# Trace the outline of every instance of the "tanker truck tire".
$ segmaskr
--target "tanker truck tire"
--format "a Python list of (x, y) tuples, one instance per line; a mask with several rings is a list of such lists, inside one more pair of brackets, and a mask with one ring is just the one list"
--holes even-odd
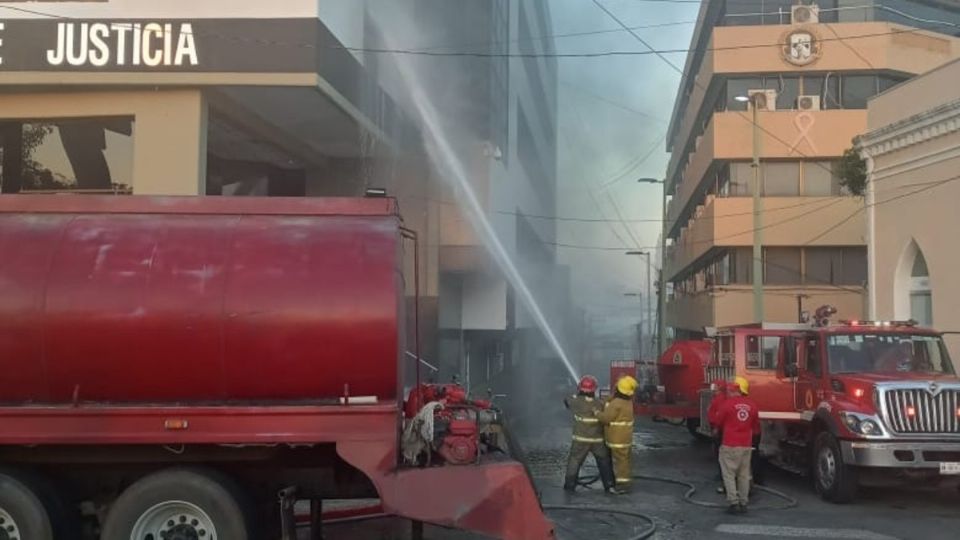
[(37, 491), (30, 488), (30, 481), (21, 475), (14, 472), (0, 471), (0, 538), (7, 540), (56, 540), (50, 516)]
[(249, 517), (253, 514), (244, 494), (229, 478), (214, 471), (202, 469), (168, 469), (150, 475), (139, 480), (124, 491), (112, 506), (104, 523), (101, 540), (161, 540), (167, 538), (198, 538), (204, 540), (255, 540)]
[(815, 438), (813, 462), (813, 476), (815, 489), (824, 500), (838, 504), (849, 503), (855, 499), (858, 486), (857, 469), (844, 463), (839, 443), (835, 437), (828, 432), (822, 432)]

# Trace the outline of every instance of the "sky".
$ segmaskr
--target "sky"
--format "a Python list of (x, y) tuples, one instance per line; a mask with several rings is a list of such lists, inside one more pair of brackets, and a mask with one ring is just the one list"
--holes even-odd
[[(658, 245), (660, 223), (633, 221), (661, 219), (661, 186), (635, 182), (639, 177), (664, 178), (668, 157), (664, 139), (681, 75), (655, 55), (559, 58), (559, 189), (558, 216), (613, 220), (605, 223), (558, 221), (559, 243), (581, 246), (646, 248)], [(646, 293), (646, 259), (627, 255), (621, 250), (560, 248), (559, 260), (573, 268), (575, 298), (588, 312), (596, 332), (635, 337), (635, 325), (640, 313), (638, 297), (624, 297), (624, 293)], [(604, 51), (643, 51), (647, 48), (617, 24), (591, 0), (550, 0), (555, 35), (611, 30), (607, 33), (554, 38), (558, 53), (588, 53)], [(636, 33), (657, 49), (686, 49), (689, 45), (700, 3), (680, 3), (644, 0), (602, 0), (603, 5), (629, 27), (655, 25), (662, 27), (635, 29)], [(667, 57), (682, 69), (685, 59), (684, 54), (672, 54)]]

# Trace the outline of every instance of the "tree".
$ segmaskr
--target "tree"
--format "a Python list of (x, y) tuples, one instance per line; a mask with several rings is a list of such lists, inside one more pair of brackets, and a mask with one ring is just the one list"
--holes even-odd
[(867, 166), (866, 162), (860, 155), (856, 148), (849, 148), (843, 154), (839, 164), (840, 185), (854, 195), (861, 196), (865, 193), (867, 178)]

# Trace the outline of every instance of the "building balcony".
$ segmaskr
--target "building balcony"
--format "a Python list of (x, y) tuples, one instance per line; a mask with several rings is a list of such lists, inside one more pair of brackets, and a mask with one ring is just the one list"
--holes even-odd
[[(757, 119), (761, 130), (760, 154), (762, 160), (836, 159), (852, 145), (852, 139), (866, 130), (867, 110), (821, 110), (812, 112), (784, 111), (760, 112)], [(730, 111), (714, 114), (683, 173), (683, 180), (677, 187), (676, 193), (669, 205), (667, 219), (673, 226), (673, 235), (685, 222), (678, 219), (691, 211), (692, 205), (703, 204), (697, 200), (704, 191), (704, 182), (709, 182), (708, 173), (718, 161), (747, 161), (752, 159), (753, 147), (753, 127), (751, 113)]]
[[(864, 244), (865, 225), (863, 219), (847, 219), (863, 208), (863, 200), (857, 197), (763, 197), (763, 246), (855, 246)], [(753, 199), (749, 197), (737, 197), (717, 198), (709, 195), (706, 204), (698, 208), (693, 219), (687, 225), (676, 242), (666, 250), (665, 265), (667, 278), (671, 279), (715, 247), (747, 247), (753, 245)]]
[[(755, 322), (753, 315), (752, 288), (748, 285), (729, 285), (673, 298), (666, 304), (665, 321), (668, 327), (700, 332), (704, 327), (721, 327)], [(764, 310), (766, 322), (798, 322), (800, 310), (812, 312), (822, 305), (828, 304), (837, 308), (836, 320), (862, 318), (864, 301), (862, 288), (856, 287), (839, 288), (793, 286), (764, 286)]]
[(786, 32), (797, 27), (785, 25), (731, 26), (714, 27), (707, 48), (695, 77), (696, 84), (692, 87), (688, 102), (673, 120), (670, 136), (674, 153), (668, 167), (668, 178), (672, 178), (683, 156), (681, 151), (697, 128), (698, 118), (705, 101), (716, 95), (706, 90), (717, 84), (716, 79), (728, 76), (733, 77), (763, 73), (803, 74), (813, 71), (819, 73), (836, 73), (858, 71), (889, 72), (912, 74), (924, 73), (960, 55), (960, 39), (942, 34), (920, 30), (905, 32), (903, 26), (885, 22), (849, 22), (806, 26), (821, 40), (821, 53), (815, 63), (804, 66), (796, 66), (784, 60), (781, 46)]

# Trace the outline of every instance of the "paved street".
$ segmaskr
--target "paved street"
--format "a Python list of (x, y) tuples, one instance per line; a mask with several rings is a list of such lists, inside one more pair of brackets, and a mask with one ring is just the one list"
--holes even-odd
[[(658, 530), (652, 538), (666, 540), (715, 538), (728, 539), (830, 538), (864, 540), (915, 539), (956, 539), (960, 528), (960, 515), (957, 511), (960, 495), (952, 486), (864, 488), (856, 505), (839, 506), (823, 502), (813, 492), (808, 480), (775, 470), (769, 475), (768, 485), (797, 499), (800, 505), (788, 510), (754, 510), (746, 516), (728, 516), (719, 509), (703, 508), (682, 501), (684, 487), (645, 481), (638, 482), (632, 495), (624, 497), (605, 496), (597, 490), (584, 490), (570, 497), (561, 490), (562, 472), (568, 428), (558, 426), (527, 440), (530, 465), (545, 503), (608, 506), (638, 511), (654, 517)], [(687, 481), (698, 486), (697, 499), (722, 503), (722, 498), (715, 493), (714, 470), (708, 446), (693, 443), (685, 429), (640, 421), (636, 430), (635, 473), (661, 476)], [(645, 526), (622, 517), (601, 513), (550, 512), (560, 539), (611, 539), (626, 538), (642, 530)], [(407, 525), (394, 521), (382, 521), (329, 528), (328, 539), (403, 539), (409, 537)], [(475, 536), (428, 528), (426, 537), (435, 540), (474, 540)], [(759, 493), (752, 502), (756, 506), (779, 505), (783, 502), (767, 493)]]

